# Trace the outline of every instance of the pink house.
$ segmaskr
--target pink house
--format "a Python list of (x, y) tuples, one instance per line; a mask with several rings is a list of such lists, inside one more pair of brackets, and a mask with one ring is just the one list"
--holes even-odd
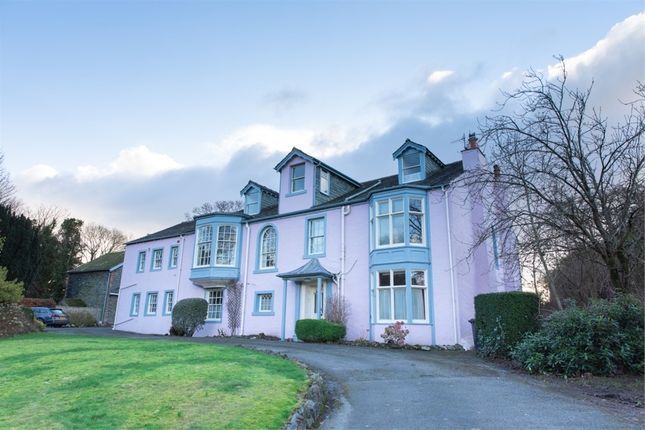
[(471, 249), (480, 224), (489, 209), (473, 201), (460, 180), (466, 170), (488, 168), (485, 159), (472, 134), (468, 147), (461, 152), (461, 160), (446, 164), (424, 146), (408, 140), (392, 154), (399, 174), (363, 182), (359, 182), (319, 160), (295, 148), (274, 167), (280, 175), (280, 189), (275, 191), (251, 181), (241, 191), (246, 206), (239, 213), (216, 213), (205, 215), (129, 242), (126, 248), (114, 329), (133, 332), (163, 334), (169, 332), (173, 303), (188, 297), (205, 298), (209, 304), (206, 325), (196, 335), (211, 336), (222, 330), (228, 333), (226, 303), (229, 286), (238, 283), (242, 286), (241, 326), (237, 332), (245, 335), (263, 333), (284, 339), (295, 338), (295, 322), (300, 319), (325, 317), (325, 305), (332, 296), (343, 297), (350, 307), (347, 339), (363, 338), (380, 341), (384, 328), (396, 321), (403, 321), (409, 330), (408, 343), (427, 345), (459, 344), (470, 348), (473, 343), (470, 320), (474, 315), (473, 297), (481, 293), (520, 289), (520, 280), (500, 254), (495, 236), (476, 248)]

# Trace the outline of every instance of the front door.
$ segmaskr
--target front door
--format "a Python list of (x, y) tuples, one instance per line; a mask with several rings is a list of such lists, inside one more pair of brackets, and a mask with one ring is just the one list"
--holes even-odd
[[(307, 284), (303, 283), (301, 288), (300, 319), (317, 319), (317, 295), (316, 293), (317, 289), (315, 283), (311, 284)], [(324, 303), (324, 289), (321, 289), (321, 294), (323, 299), (321, 303)], [(324, 314), (321, 308), (321, 314), (325, 315)]]

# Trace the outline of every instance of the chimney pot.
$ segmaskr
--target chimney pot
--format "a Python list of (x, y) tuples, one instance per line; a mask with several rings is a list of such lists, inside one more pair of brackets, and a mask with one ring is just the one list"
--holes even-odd
[(475, 133), (469, 133), (468, 142), (468, 149), (474, 149), (478, 148), (478, 140)]

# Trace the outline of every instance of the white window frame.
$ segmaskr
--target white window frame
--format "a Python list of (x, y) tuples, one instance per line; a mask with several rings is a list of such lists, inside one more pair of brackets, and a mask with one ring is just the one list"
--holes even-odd
[[(374, 242), (375, 248), (381, 248), (405, 246), (406, 242), (405, 234), (406, 232), (405, 225), (406, 221), (409, 221), (406, 216), (405, 206), (407, 202), (404, 196), (380, 199), (375, 201), (375, 240)], [(394, 224), (393, 222), (394, 216), (403, 215), (403, 230), (402, 234), (403, 238), (403, 242), (394, 242), (394, 232), (393, 228)], [(389, 240), (387, 244), (380, 244), (380, 219), (388, 217), (388, 222)], [(387, 201), (388, 208), (388, 212), (383, 214), (379, 214), (379, 204)], [(395, 201), (399, 199), (402, 203), (401, 207), (402, 207), (401, 211), (394, 212), (394, 208), (393, 201)]]
[[(390, 269), (388, 270), (380, 270), (375, 272), (376, 276), (376, 307), (377, 323), (392, 323), (396, 321), (408, 322), (407, 307), (407, 273), (406, 269)], [(403, 289), (406, 293), (404, 296), (406, 301), (406, 305), (404, 309), (405, 314), (403, 318), (395, 318), (395, 299), (394, 290), (396, 289)], [(381, 318), (380, 311), (380, 291), (389, 290), (390, 304), (390, 319)], [(394, 272), (403, 272), (404, 274), (405, 280), (403, 285), (394, 285)], [(390, 281), (390, 285), (380, 285), (380, 273), (385, 273), (389, 271)]]
[(171, 315), (172, 314), (172, 310), (174, 306), (174, 291), (166, 291), (164, 295), (164, 309), (163, 313), (167, 315)]
[[(148, 316), (152, 316), (157, 314), (158, 306), (158, 292), (149, 292), (148, 294), (147, 292), (145, 315)], [(150, 309), (154, 306), (154, 311)], [(154, 303), (152, 299), (152, 298), (154, 297)]]
[(173, 246), (170, 248), (169, 259), (169, 268), (172, 269), (177, 268), (178, 264), (178, 262), (179, 246)]
[[(290, 168), (290, 187), (291, 193), (300, 193), (305, 191), (306, 184), (305, 183), (306, 170), (305, 163), (299, 163), (301, 164), (292, 165)], [(302, 189), (294, 189), (295, 184), (297, 179), (302, 179)], [(295, 176), (295, 172), (298, 167), (302, 167), (302, 176)]]
[[(307, 256), (317, 256), (324, 255), (326, 250), (326, 221), (325, 217), (316, 217), (307, 219)], [(314, 236), (312, 234), (313, 230), (312, 228), (313, 222), (318, 222), (318, 221), (322, 223), (322, 234)], [(319, 239), (320, 237), (322, 240), (322, 250), (319, 252), (312, 252), (312, 247), (315, 239)]]
[(205, 298), (208, 303), (207, 314), (206, 320), (211, 321), (221, 321), (223, 314), (223, 288), (213, 288), (205, 290)]
[(145, 271), (145, 269), (146, 251), (141, 251), (138, 253), (137, 268), (137, 273), (141, 273)]
[[(413, 323), (428, 323), (429, 321), (428, 291), (428, 275), (427, 270), (421, 269), (412, 269), (409, 271), (410, 275), (409, 277), (410, 281), (411, 297), (412, 303), (411, 301), (412, 312), (411, 319)], [(414, 319), (414, 299), (413, 290), (418, 289), (424, 290), (423, 297), (424, 319)], [(413, 276), (414, 272), (423, 272), (424, 286), (413, 285)]]
[[(262, 231), (260, 237), (260, 252), (259, 256), (260, 260), (259, 269), (272, 269), (276, 268), (277, 260), (277, 232), (274, 226), (266, 226)], [(271, 231), (273, 235), (272, 248), (273, 249), (269, 249), (267, 236)], [(267, 259), (273, 253), (273, 265), (266, 265)]]
[[(195, 248), (195, 256), (194, 267), (207, 267), (211, 265), (212, 261), (212, 250), (213, 230), (212, 225), (208, 224), (206, 225), (198, 226)], [(201, 248), (205, 251), (203, 256), (201, 255)], [(209, 233), (201, 233), (206, 231)]]
[[(421, 179), (422, 173), (421, 153), (417, 151), (408, 150), (401, 155), (401, 170), (402, 178), (404, 183), (417, 181)], [(413, 154), (417, 156), (417, 164), (411, 164), (406, 167), (406, 155), (410, 155)], [(418, 171), (411, 173), (405, 173), (411, 169), (418, 169)]]
[[(262, 293), (258, 293), (257, 312), (260, 313), (273, 313), (273, 292), (264, 292)], [(268, 303), (268, 308), (263, 306), (267, 305)]]
[[(426, 235), (426, 231), (425, 225), (426, 221), (425, 214), (425, 201), (424, 197), (411, 195), (407, 197), (406, 201), (408, 209), (406, 215), (407, 219), (408, 231), (408, 242), (410, 246), (420, 246), (422, 247), (426, 245), (425, 237)], [(411, 231), (410, 226), (411, 214), (421, 215), (421, 243), (412, 243), (411, 238)], [(421, 210), (420, 212), (414, 211), (413, 213), (410, 209), (410, 200), (420, 200), (421, 202), (420, 206)]]
[(151, 266), (151, 271), (155, 271), (162, 270), (163, 260), (163, 249), (154, 249), (153, 251), (152, 249)]
[[(223, 224), (218, 226), (217, 233), (216, 241), (215, 262), (215, 266), (220, 267), (234, 267), (236, 264), (237, 245), (237, 241), (238, 229), (236, 225), (228, 224)], [(220, 258), (220, 251), (224, 252), (225, 251), (222, 247), (222, 245), (232, 243), (233, 245), (231, 251), (230, 258), (230, 262), (225, 264), (219, 262)], [(220, 239), (220, 232), (225, 229), (229, 229), (230, 228), (232, 232), (231, 238), (232, 236), (232, 240), (229, 238)]]
[[(260, 212), (260, 207), (261, 191), (256, 188), (251, 188), (247, 193), (245, 197), (245, 213), (251, 215), (256, 214)], [(251, 201), (251, 195), (255, 193), (255, 201)], [(250, 208), (253, 207), (253, 209)]]
[(320, 171), (320, 192), (325, 195), (329, 196), (330, 192), (330, 172), (321, 168)]

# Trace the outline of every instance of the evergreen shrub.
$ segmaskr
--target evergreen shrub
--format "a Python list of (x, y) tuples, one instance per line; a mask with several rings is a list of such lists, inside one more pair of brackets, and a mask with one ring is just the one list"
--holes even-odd
[(340, 324), (334, 323), (325, 320), (303, 319), (296, 321), (295, 331), (298, 339), (307, 342), (337, 342), (346, 336), (346, 327)]
[(170, 331), (170, 335), (192, 337), (194, 333), (204, 325), (207, 315), (208, 307), (208, 303), (205, 299), (197, 298), (189, 298), (178, 301), (173, 307), (172, 314), (172, 325)]
[(572, 376), (588, 373), (596, 375), (611, 375), (619, 373), (643, 373), (644, 363), (644, 321), (645, 315), (642, 303), (633, 297), (623, 296), (612, 301), (602, 300), (594, 302), (587, 308), (572, 307), (552, 314), (546, 318), (539, 332), (529, 335), (513, 349), (512, 358), (528, 371), (534, 373), (553, 373)]
[(508, 292), (481, 294), (475, 297), (475, 324), (477, 335), (477, 348), (480, 353), (487, 356), (507, 356), (515, 345), (522, 339), (525, 334), (536, 331), (538, 326), (539, 298), (535, 293), (519, 292)]

